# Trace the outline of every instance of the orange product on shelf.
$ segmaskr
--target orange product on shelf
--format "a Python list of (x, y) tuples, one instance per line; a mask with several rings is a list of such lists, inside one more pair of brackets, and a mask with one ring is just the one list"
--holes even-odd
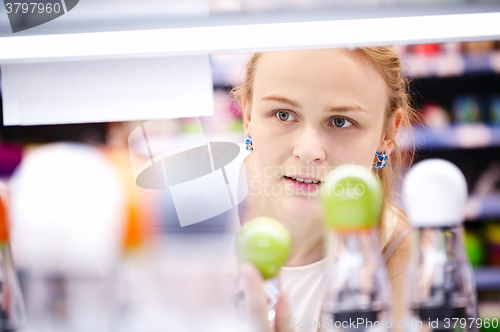
[(492, 51), (495, 49), (495, 41), (478, 41), (474, 42), (467, 42), (463, 43), (463, 47), (466, 52), (469, 53), (484, 53)]
[(154, 213), (155, 209), (152, 198), (153, 192), (139, 187), (136, 185), (131, 166), (130, 158), (141, 158), (138, 156), (130, 155), (128, 149), (124, 147), (106, 147), (102, 149), (111, 160), (117, 167), (127, 192), (127, 204), (124, 223), (125, 223), (124, 231), (122, 239), (122, 245), (125, 252), (143, 247), (151, 234), (151, 226), (155, 217)]
[(0, 246), (9, 242), (9, 228), (8, 217), (7, 208), (3, 193), (0, 193)]
[(416, 53), (424, 55), (433, 55), (439, 53), (441, 48), (440, 49), (440, 44), (420, 44), (418, 45), (414, 45), (413, 47), (413, 51)]

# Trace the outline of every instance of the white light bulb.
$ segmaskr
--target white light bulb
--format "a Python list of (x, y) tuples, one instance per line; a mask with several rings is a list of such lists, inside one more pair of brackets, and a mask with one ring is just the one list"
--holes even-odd
[(403, 196), (407, 213), (413, 226), (418, 227), (443, 227), (461, 224), (465, 218), (465, 207), (467, 200), (468, 193), (466, 180), (463, 174), (457, 166), (448, 161), (440, 159), (429, 159), (418, 163), (410, 169), (405, 178), (403, 184)]

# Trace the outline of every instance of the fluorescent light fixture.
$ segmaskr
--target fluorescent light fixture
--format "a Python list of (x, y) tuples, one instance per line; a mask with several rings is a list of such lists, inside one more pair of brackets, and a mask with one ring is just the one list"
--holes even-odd
[(490, 40), (500, 38), (500, 12), (484, 13), (402, 17), (285, 23), (200, 27), (129, 31), (10, 37), (0, 38), (0, 62), (4, 63), (9, 61), (30, 60), (101, 57), (107, 57), (149, 55), (175, 55), (244, 52), (306, 48), (347, 47), (456, 41)]

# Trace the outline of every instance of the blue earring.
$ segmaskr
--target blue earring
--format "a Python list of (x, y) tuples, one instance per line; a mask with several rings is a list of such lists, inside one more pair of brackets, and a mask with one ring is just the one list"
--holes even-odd
[(378, 150), (376, 153), (376, 157), (377, 159), (376, 164), (374, 167), (374, 169), (380, 169), (386, 166), (387, 165), (388, 157), (385, 151), (384, 150), (381, 154)]
[(249, 152), (253, 152), (253, 143), (250, 135), (248, 135), (246, 140), (245, 142), (246, 146), (246, 150), (251, 151)]

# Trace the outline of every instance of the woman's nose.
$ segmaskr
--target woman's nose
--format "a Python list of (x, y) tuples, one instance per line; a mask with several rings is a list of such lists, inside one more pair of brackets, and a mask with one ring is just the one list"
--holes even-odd
[(311, 128), (307, 128), (298, 138), (294, 147), (293, 152), (293, 156), (301, 160), (305, 163), (311, 163), (315, 162), (318, 163), (324, 161), (326, 158), (326, 152), (324, 148), (323, 141), (320, 134), (318, 130)]

